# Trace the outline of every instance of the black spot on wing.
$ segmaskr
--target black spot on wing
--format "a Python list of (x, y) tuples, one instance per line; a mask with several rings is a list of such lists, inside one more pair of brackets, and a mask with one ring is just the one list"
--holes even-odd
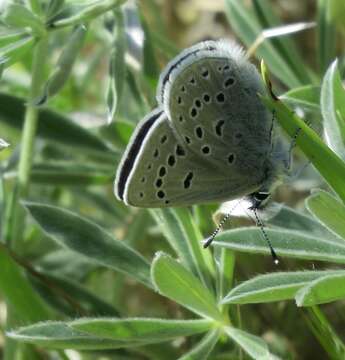
[(119, 180), (117, 186), (117, 190), (119, 198), (123, 201), (123, 196), (126, 183), (129, 175), (133, 167), (136, 157), (145, 138), (147, 134), (155, 122), (161, 115), (164, 111), (161, 111), (154, 114), (149, 118), (147, 120), (141, 127), (132, 144), (128, 152), (126, 160), (124, 162), (120, 171)]

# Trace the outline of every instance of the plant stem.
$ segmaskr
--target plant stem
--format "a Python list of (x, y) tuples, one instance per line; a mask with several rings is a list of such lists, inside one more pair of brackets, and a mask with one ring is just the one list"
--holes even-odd
[[(46, 36), (39, 39), (34, 49), (33, 57), (31, 87), (28, 101), (28, 105), (26, 109), (22, 136), (20, 156), (18, 168), (18, 178), (10, 202), (7, 212), (4, 226), (5, 230), (4, 234), (6, 243), (19, 252), (22, 248), (25, 215), (23, 210), (20, 205), (19, 200), (27, 195), (29, 189), (31, 168), (34, 150), (34, 142), (36, 133), (38, 116), (38, 109), (32, 105), (34, 99), (36, 99), (40, 94), (44, 78), (44, 66), (46, 58), (47, 48), (47, 38)], [(16, 278), (16, 286), (20, 286), (20, 290), (24, 295), (23, 286), (29, 296), (24, 298), (29, 310), (23, 312), (29, 319), (33, 321), (44, 318), (47, 314), (43, 304), (40, 299), (32, 290), (31, 286), (23, 280), (23, 276), (12, 260), (5, 252), (1, 252), (2, 262), (3, 266), (8, 265), (4, 274), (8, 276), (3, 283), (2, 289), (4, 294), (7, 299), (8, 309), (7, 326), (12, 325), (16, 322), (14, 315), (15, 311), (20, 313), (24, 308), (21, 304), (16, 303), (17, 298), (21, 298), (13, 290), (10, 286)], [(13, 354), (16, 354), (22, 348), (10, 340), (7, 345), (9, 350), (5, 354), (5, 360), (13, 359)]]
[(20, 245), (23, 234), (24, 226), (24, 210), (20, 207), (19, 200), (27, 196), (30, 183), (30, 176), (34, 150), (34, 144), (37, 126), (38, 114), (38, 108), (33, 105), (33, 100), (39, 97), (42, 87), (44, 79), (44, 66), (46, 58), (47, 48), (47, 37), (42, 37), (37, 43), (34, 49), (32, 69), (32, 74), (31, 87), (27, 106), (25, 114), (24, 125), (22, 133), (21, 149), (18, 170), (18, 178), (12, 201), (12, 208), (10, 211), (10, 215), (7, 220), (10, 223), (8, 227), (7, 238), (11, 245), (14, 249), (20, 251)]
[(97, 1), (94, 5), (88, 6), (81, 10), (75, 15), (65, 18), (56, 21), (51, 24), (50, 30), (54, 30), (60, 28), (71, 26), (75, 26), (83, 23), (88, 22), (98, 17), (109, 10), (113, 10), (117, 7), (122, 5), (126, 0), (107, 0), (103, 1)]

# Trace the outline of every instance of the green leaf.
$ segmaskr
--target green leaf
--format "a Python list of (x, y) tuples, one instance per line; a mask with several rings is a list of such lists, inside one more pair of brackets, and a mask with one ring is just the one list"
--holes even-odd
[[(260, 34), (262, 30), (253, 13), (243, 2), (236, 0), (226, 0), (226, 13), (232, 28), (242, 41), (248, 46), (252, 45), (256, 39)], [(260, 58), (264, 58), (274, 75), (290, 88), (301, 86), (302, 84), (294, 72), (281, 54), (275, 49), (270, 40), (265, 40), (257, 50), (257, 56)]]
[(10, 144), (6, 142), (6, 141), (1, 138), (0, 139), (0, 151), (10, 146)]
[(119, 312), (111, 305), (89, 291), (78, 283), (69, 279), (51, 274), (44, 273), (42, 278), (38, 278), (31, 276), (30, 280), (33, 284), (39, 293), (49, 305), (66, 315), (72, 317), (83, 314), (89, 316), (93, 315), (102, 316), (119, 316)]
[[(307, 214), (301, 212), (289, 207), (282, 205), (279, 212), (272, 218), (271, 218), (266, 222), (275, 226), (286, 229), (297, 230), (307, 232), (307, 233), (316, 235), (318, 237), (327, 237), (329, 240), (332, 234), (322, 225), (317, 221)], [(334, 240), (339, 241), (339, 237), (335, 237)]]
[(14, 43), (25, 38), (29, 37), (29, 35), (27, 31), (23, 30), (10, 30), (6, 29), (6, 32), (1, 32), (0, 35), (0, 50), (1, 52), (1, 48), (12, 43)]
[(46, 13), (46, 17), (48, 20), (55, 16), (59, 13), (63, 6), (64, 6), (65, 0), (50, 0), (47, 6)]
[[(52, 164), (47, 163), (43, 164), (34, 164), (31, 171), (30, 180), (31, 182), (37, 184), (46, 184), (52, 186), (60, 185), (69, 186), (79, 186), (98, 185), (111, 184), (113, 180), (113, 169), (105, 166), (89, 165), (82, 165), (79, 163), (69, 161), (71, 162), (64, 162)], [(5, 172), (5, 178), (8, 179), (17, 176), (17, 172)]]
[(280, 36), (277, 35), (270, 40), (275, 49), (288, 64), (291, 69), (302, 82), (306, 83), (311, 80), (308, 75), (309, 68), (304, 63), (293, 41), (289, 37), (290, 32), (292, 24), (284, 25), (275, 13), (270, 0), (253, 0), (252, 2), (256, 15), (256, 17), (260, 23), (261, 27), (264, 29), (263, 32), (271, 32), (279, 29)]
[(35, 203), (24, 203), (26, 207), (34, 219), (40, 226), (44, 232), (60, 245), (87, 257), (90, 261), (115, 270), (130, 276), (149, 287), (152, 287), (150, 278), (148, 261), (137, 252), (120, 241), (118, 241), (96, 224), (69, 211), (56, 207)]
[(257, 276), (249, 280), (242, 283), (231, 290), (222, 301), (222, 303), (244, 304), (253, 303), (262, 303), (293, 299), (298, 290), (316, 279), (322, 278), (326, 276), (340, 273), (340, 271), (333, 271), (310, 271), (288, 272), (278, 272)]
[(204, 317), (214, 319), (218, 321), (222, 321), (222, 316), (219, 311), (213, 294), (190, 272), (179, 263), (167, 255), (162, 253), (158, 253), (152, 263), (151, 272), (152, 281), (160, 294), (170, 298), (183, 306)]
[(328, 193), (324, 191), (318, 191), (307, 198), (306, 202), (306, 206), (309, 211), (326, 227), (333, 233), (345, 240), (345, 206), (340, 202), (335, 197)]
[[(284, 229), (274, 229), (264, 228), (278, 256), (312, 260), (328, 261), (338, 263), (345, 263), (345, 245), (329, 240), (324, 237), (318, 237), (302, 232)], [(236, 229), (229, 231), (225, 231), (217, 236), (216, 240), (213, 243), (214, 246), (220, 246), (234, 250), (252, 253), (270, 254), (270, 250), (262, 236), (261, 228), (249, 227), (247, 228)]]
[(315, 132), (302, 121), (293, 111), (280, 101), (275, 99), (261, 98), (268, 108), (275, 112), (277, 120), (290, 137), (295, 139), (296, 143), (328, 183), (335, 191), (345, 203), (345, 164), (331, 149), (327, 147)]
[(330, 323), (327, 319), (322, 311), (316, 306), (312, 307), (308, 307), (304, 313), (306, 314), (305, 320), (310, 329), (320, 344), (329, 356), (329, 359), (343, 359), (345, 356), (345, 346), (341, 339), (335, 331)]
[(85, 4), (86, 3), (81, 2), (74, 4), (66, 4), (66, 7), (59, 12), (57, 17), (51, 18), (49, 24), (55, 28), (59, 28), (68, 26), (77, 25), (88, 22), (98, 17), (102, 14), (110, 10), (113, 10), (123, 4), (127, 0), (99, 0), (97, 1), (89, 1)]
[(150, 211), (164, 235), (181, 260), (183, 265), (190, 270), (202, 280), (205, 285), (212, 287), (212, 281), (210, 277), (214, 272), (212, 265), (212, 259), (209, 250), (202, 249), (202, 237), (191, 216), (189, 210), (180, 208), (181, 209), (169, 209), (152, 209)]
[(216, 261), (218, 273), (217, 275), (218, 285), (217, 292), (218, 300), (221, 300), (225, 295), (231, 288), (233, 281), (234, 272), (235, 264), (235, 253), (224, 248), (216, 248), (215, 254), (217, 261)]
[[(109, 149), (105, 143), (98, 137), (75, 123), (70, 119), (60, 113), (42, 108), (44, 109), (39, 109), (37, 135), (40, 137), (75, 148), (75, 147), (82, 148), (89, 151), (91, 150), (109, 154)], [(1, 105), (0, 110), (0, 121), (5, 123), (10, 126), (15, 128), (22, 129), (24, 121), (23, 122), (26, 107), (24, 99), (6, 94), (0, 92), (0, 101)]]
[(129, 142), (131, 136), (134, 130), (134, 124), (130, 122), (117, 119), (118, 120), (113, 123), (101, 126), (97, 129), (102, 138), (113, 143), (116, 148), (125, 148)]
[(193, 348), (177, 360), (204, 360), (208, 359), (210, 354), (215, 346), (220, 336), (220, 331), (217, 329), (211, 331), (202, 338), (200, 342), (196, 344)]
[(4, 8), (5, 10), (2, 16), (3, 21), (9, 26), (17, 28), (21, 28), (30, 27), (36, 34), (40, 35), (44, 35), (45, 31), (44, 26), (40, 18), (33, 13), (26, 7), (22, 5), (18, 4), (10, 4)]
[(258, 337), (233, 327), (225, 327), (225, 331), (228, 336), (234, 341), (252, 358), (256, 360), (262, 360), (271, 358), (267, 345), (262, 339)]
[(337, 60), (335, 60), (328, 69), (323, 80), (321, 90), (321, 108), (323, 119), (323, 123), (326, 141), (330, 148), (340, 157), (345, 161), (345, 90), (342, 84), (342, 79), (341, 79), (337, 64)]
[(125, 81), (126, 73), (125, 57), (126, 47), (126, 39), (125, 32), (124, 17), (122, 12), (122, 10), (115, 11), (115, 22), (114, 38), (110, 57), (109, 72), (109, 81), (107, 94), (108, 116), (108, 124), (115, 120), (119, 108), (118, 106), (121, 99)]
[(294, 88), (286, 92), (279, 98), (289, 105), (297, 107), (301, 107), (307, 110), (319, 111), (320, 107), (320, 87), (312, 85), (307, 85), (295, 88)]
[(333, 59), (335, 58), (336, 54), (336, 30), (334, 22), (332, 21), (331, 14), (330, 10), (332, 1), (324, 0), (318, 0), (318, 19), (317, 23), (318, 25), (317, 34), (318, 56), (320, 71), (322, 73), (324, 73)]
[(140, 17), (144, 33), (143, 56), (143, 73), (152, 83), (152, 85), (156, 86), (160, 71), (156, 58), (153, 46), (153, 42), (151, 38), (151, 34), (149, 26), (146, 23), (145, 18), (141, 15)]
[(85, 319), (74, 321), (69, 325), (74, 329), (96, 336), (121, 341), (141, 341), (147, 343), (157, 343), (174, 339), (181, 336), (188, 336), (208, 331), (212, 325), (212, 321), (202, 320), (175, 320), (165, 319), (143, 318), (130, 318), (126, 319), (110, 318), (96, 319)]
[(332, 21), (344, 32), (345, 30), (345, 3), (341, 0), (334, 0), (330, 2), (329, 3), (329, 10)]
[(317, 279), (303, 287), (298, 291), (295, 297), (297, 306), (310, 306), (327, 303), (345, 298), (345, 289), (344, 285), (345, 277), (345, 271), (339, 272), (333, 274)]
[(130, 342), (125, 342), (106, 339), (96, 336), (92, 336), (78, 331), (69, 326), (69, 323), (57, 322), (52, 321), (50, 322), (44, 322), (20, 328), (14, 331), (8, 332), (7, 336), (18, 341), (35, 344), (44, 347), (56, 349), (96, 350), (107, 349), (114, 349), (124, 347), (138, 346), (140, 343), (134, 341)]
[(38, 321), (51, 316), (50, 311), (46, 305), (30, 285), (25, 277), (21, 268), (16, 264), (3, 245), (0, 242), (0, 262), (1, 266), (0, 277), (0, 291), (6, 303), (11, 305), (11, 309), (13, 309), (20, 318), (21, 322), (31, 322)]
[(34, 38), (30, 36), (27, 36), (23, 38), (7, 45), (1, 48), (0, 49), (0, 66), (1, 64), (5, 67), (8, 67), (21, 59), (26, 52), (30, 49), (31, 49), (34, 44)]
[(48, 79), (44, 89), (43, 94), (40, 98), (35, 100), (36, 105), (43, 105), (47, 100), (55, 95), (62, 89), (69, 77), (72, 71), (73, 66), (82, 47), (87, 33), (87, 27), (83, 25), (80, 25), (72, 31), (68, 39), (58, 60), (53, 72)]

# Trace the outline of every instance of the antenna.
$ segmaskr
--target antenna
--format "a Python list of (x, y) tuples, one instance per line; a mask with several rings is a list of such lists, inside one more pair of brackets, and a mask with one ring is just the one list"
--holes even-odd
[(207, 238), (203, 244), (203, 248), (206, 248), (210, 246), (216, 236), (220, 231), (223, 227), (226, 221), (230, 218), (231, 214), (241, 202), (243, 199), (243, 198), (239, 200), (233, 207), (224, 217), (220, 222), (215, 230), (212, 234), (212, 235)]
[(267, 234), (264, 228), (263, 222), (262, 222), (257, 213), (257, 208), (254, 207), (250, 210), (252, 210), (255, 216), (256, 220), (257, 226), (259, 226), (262, 232), (263, 236), (269, 247), (274, 264), (278, 265), (279, 264), (279, 260), (278, 257), (275, 252)]

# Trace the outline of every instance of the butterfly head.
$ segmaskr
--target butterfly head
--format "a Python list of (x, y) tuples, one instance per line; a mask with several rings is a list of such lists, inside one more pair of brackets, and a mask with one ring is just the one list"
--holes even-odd
[(271, 193), (267, 191), (258, 191), (253, 193), (248, 196), (248, 199), (251, 204), (252, 205), (248, 208), (251, 210), (256, 209), (261, 209), (265, 207), (269, 201), (271, 197)]

